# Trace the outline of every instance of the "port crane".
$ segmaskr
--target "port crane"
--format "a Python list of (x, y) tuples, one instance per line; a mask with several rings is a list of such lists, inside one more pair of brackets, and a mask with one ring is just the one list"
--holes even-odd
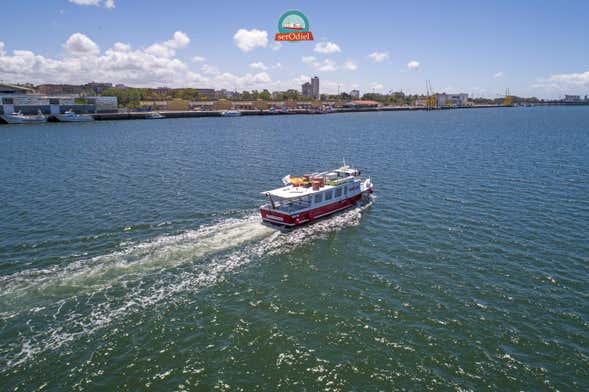
[(426, 80), (426, 97), (425, 101), (426, 109), (429, 110), (437, 107), (437, 99), (433, 91), (430, 80)]
[(511, 94), (510, 95), (510, 90), (511, 89), (507, 88), (504, 94), (498, 94), (499, 97), (503, 97), (504, 98), (503, 103), (504, 106), (512, 106), (513, 102), (513, 98)]

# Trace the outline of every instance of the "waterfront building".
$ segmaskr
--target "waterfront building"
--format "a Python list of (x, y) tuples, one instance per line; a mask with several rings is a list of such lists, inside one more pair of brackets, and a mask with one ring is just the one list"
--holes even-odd
[(0, 95), (24, 94), (29, 94), (34, 93), (34, 90), (30, 88), (16, 85), (6, 84), (0, 84)]
[(311, 80), (312, 94), (313, 98), (317, 100), (320, 98), (319, 78), (316, 76), (314, 76)]
[(464, 93), (452, 94), (443, 93), (439, 93), (435, 95), (437, 104), (437, 107), (445, 107), (450, 106), (455, 107), (466, 106), (468, 103), (468, 94)]
[(84, 92), (84, 87), (79, 85), (59, 84), (43, 84), (38, 86), (38, 90), (40, 94), (49, 95), (75, 94), (80, 94)]
[(301, 95), (305, 97), (312, 97), (313, 95), (312, 86), (310, 82), (307, 82), (303, 84), (302, 87)]
[(359, 90), (351, 90), (349, 94), (353, 100), (359, 100), (360, 98), (360, 94)]
[(565, 95), (564, 100), (566, 102), (574, 103), (575, 102), (580, 102), (581, 100), (581, 99), (580, 95)]
[(317, 100), (320, 98), (319, 82), (319, 78), (315, 75), (310, 81), (303, 84), (302, 83), (301, 90), (301, 95), (305, 97), (311, 97)]
[(96, 112), (110, 112), (118, 110), (118, 100), (116, 96), (89, 96), (84, 98), (86, 103), (94, 106)]

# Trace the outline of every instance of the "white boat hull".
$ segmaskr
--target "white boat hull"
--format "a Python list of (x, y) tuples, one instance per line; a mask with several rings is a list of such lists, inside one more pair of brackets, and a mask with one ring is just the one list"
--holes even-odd
[(6, 115), (2, 115), (1, 118), (9, 124), (16, 124), (39, 123), (43, 123), (48, 121), (45, 117), (31, 116), (18, 116)]

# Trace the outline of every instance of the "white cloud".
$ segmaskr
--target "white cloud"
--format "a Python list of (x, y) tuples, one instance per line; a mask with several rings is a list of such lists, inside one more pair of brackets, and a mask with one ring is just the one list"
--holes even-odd
[(268, 69), (268, 67), (262, 62), (254, 62), (249, 65), (252, 69), (256, 69), (264, 71)]
[(314, 50), (316, 52), (327, 54), (335, 53), (337, 52), (341, 52), (341, 51), (340, 47), (336, 44), (332, 42), (320, 42), (315, 45)]
[(119, 52), (128, 52), (131, 50), (131, 46), (128, 44), (123, 43), (119, 42), (116, 42), (111, 50)]
[(243, 52), (248, 52), (254, 49), (259, 46), (262, 47), (266, 47), (268, 43), (268, 34), (266, 31), (255, 29), (248, 30), (244, 29), (239, 29), (234, 35), (233, 37), (235, 45)]
[(531, 85), (532, 88), (541, 90), (549, 94), (554, 97), (564, 94), (578, 94), (582, 95), (587, 94), (587, 90), (589, 90), (589, 70), (584, 72), (578, 73), (555, 74), (545, 78), (541, 78), (535, 83)]
[(557, 74), (550, 76), (549, 80), (560, 83), (563, 83), (573, 85), (584, 86), (589, 84), (589, 71), (581, 73)]
[(315, 63), (315, 68), (319, 71), (334, 71), (338, 68), (337, 67), (335, 62), (329, 59), (326, 59), (322, 61), (316, 64)]
[(375, 63), (381, 62), (389, 58), (389, 53), (387, 52), (380, 52), (376, 51), (367, 56)]
[(89, 38), (85, 35), (79, 32), (71, 35), (68, 39), (63, 46), (68, 53), (74, 56), (80, 56), (95, 55), (100, 52), (99, 47)]
[(162, 43), (155, 43), (150, 46), (146, 49), (146, 53), (152, 54), (153, 56), (160, 57), (171, 58), (175, 56), (175, 50)]
[(202, 56), (195, 56), (193, 57), (192, 58), (192, 62), (199, 63), (197, 62), (202, 62), (206, 61), (206, 58)]
[(380, 83), (378, 82), (374, 82), (370, 84), (370, 89), (372, 90), (379, 91), (384, 89), (384, 86)]
[(203, 64), (201, 67), (201, 72), (208, 75), (219, 75), (221, 72), (217, 67), (206, 64)]
[(358, 67), (356, 63), (352, 60), (347, 60), (344, 64), (344, 68), (347, 70), (353, 71), (357, 70)]
[(273, 51), (276, 51), (283, 47), (281, 42), (273, 41), (270, 46)]
[(303, 84), (310, 81), (311, 77), (312, 76), (306, 75), (299, 75), (299, 76), (291, 80), (288, 88), (293, 88), (294, 85), (297, 89)]
[(261, 72), (255, 74), (247, 73), (242, 76), (235, 75), (230, 73), (223, 73), (215, 77), (215, 86), (218, 86), (233, 90), (234, 89), (242, 90), (247, 89), (259, 89), (270, 88), (276, 84), (272, 82), (271, 77), (265, 72)]
[(504, 77), (504, 72), (501, 71), (496, 73), (492, 76), (496, 79), (499, 79)]
[(91, 6), (104, 7), (110, 9), (115, 8), (115, 1), (113, 0), (69, 0), (70, 2), (78, 5)]
[(175, 87), (208, 87), (245, 90), (252, 89), (276, 88), (280, 82), (274, 82), (266, 72), (250, 73), (239, 75), (223, 72), (216, 67), (204, 64), (199, 73), (193, 70), (185, 63), (169, 54), (175, 52), (171, 45), (178, 48), (187, 44), (189, 38), (176, 35), (171, 40), (155, 43), (164, 49), (160, 54), (152, 45), (146, 48), (134, 49), (128, 44), (117, 42), (102, 53), (89, 37), (79, 34), (87, 39), (77, 36), (64, 45), (67, 49), (62, 58), (50, 58), (39, 55), (27, 50), (14, 50), (11, 55), (6, 53), (4, 43), (0, 42), (0, 79), (8, 82), (55, 83), (82, 84), (92, 80), (126, 84), (131, 86), (152, 87), (164, 86)]
[(146, 52), (158, 57), (165, 57), (170, 58), (175, 56), (175, 50), (180, 49), (188, 45), (191, 39), (184, 33), (180, 31), (176, 31), (171, 39), (166, 41), (153, 44), (146, 49)]
[[(92, 80), (122, 83), (133, 86), (154, 87), (164, 85), (180, 87), (208, 84), (209, 79), (200, 74), (193, 71), (183, 62), (176, 58), (170, 57), (165, 52), (163, 57), (155, 51), (147, 49), (132, 49), (130, 45), (119, 42), (115, 43), (112, 47), (101, 53), (97, 45), (88, 37), (80, 33), (75, 33), (63, 44), (64, 50), (63, 58), (50, 58), (39, 55), (27, 50), (15, 50), (9, 55), (1, 47), (0, 54), (0, 79), (15, 82), (48, 83), (86, 83)], [(186, 39), (174, 39), (180, 47)]]
[(312, 56), (302, 56), (302, 62), (311, 66), (318, 71), (328, 72), (329, 71), (336, 71), (337, 67), (336, 63), (330, 59), (319, 60)]
[(410, 70), (418, 70), (420, 66), (420, 63), (417, 61), (413, 60), (409, 62), (408, 61), (407, 68)]
[(180, 31), (176, 31), (174, 34), (172, 39), (167, 41), (164, 43), (165, 45), (175, 49), (183, 48), (187, 46), (190, 42), (190, 39), (186, 33)]

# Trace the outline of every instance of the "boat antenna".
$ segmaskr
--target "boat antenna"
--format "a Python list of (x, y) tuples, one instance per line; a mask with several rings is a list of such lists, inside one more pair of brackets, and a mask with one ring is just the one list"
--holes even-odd
[(346, 165), (345, 158), (342, 158), (343, 162), (343, 163), (344, 168)]

